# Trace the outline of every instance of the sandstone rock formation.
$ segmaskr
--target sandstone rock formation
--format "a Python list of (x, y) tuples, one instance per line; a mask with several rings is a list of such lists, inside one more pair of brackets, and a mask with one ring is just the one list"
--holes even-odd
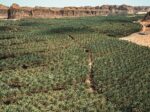
[(2, 5), (0, 5), (0, 18), (16, 19), (29, 18), (52, 18), (69, 17), (87, 16), (110, 15), (121, 14), (135, 14), (139, 12), (145, 12), (150, 11), (150, 7), (135, 7), (124, 5), (119, 6), (115, 5), (107, 5), (92, 7), (88, 6), (82, 7), (73, 7), (55, 8), (37, 7), (31, 8), (33, 7), (21, 7), (17, 4), (13, 4), (11, 7), (7, 7)]
[(144, 17), (141, 22), (142, 26), (143, 26), (142, 31), (145, 32), (150, 31), (150, 12), (148, 12)]
[(9, 8), (1, 4), (0, 5), (0, 19), (3, 18), (1, 19), (6, 19), (8, 16), (8, 10)]
[(144, 16), (143, 21), (150, 21), (150, 12), (149, 12)]
[(8, 13), (8, 19), (16, 19), (27, 18), (32, 16), (32, 8), (28, 7), (21, 7), (17, 4), (14, 4), (9, 8)]
[(48, 8), (40, 7), (36, 7), (34, 8), (33, 8), (31, 12), (32, 12), (32, 17), (35, 18), (49, 18), (62, 17), (63, 15), (63, 10), (59, 8)]

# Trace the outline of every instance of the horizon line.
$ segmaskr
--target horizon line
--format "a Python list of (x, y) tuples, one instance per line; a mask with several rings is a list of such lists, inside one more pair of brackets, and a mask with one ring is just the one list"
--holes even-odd
[(17, 3), (13, 3), (10, 5), (6, 5), (2, 3), (0, 3), (0, 5), (4, 5), (5, 6), (10, 7), (14, 4), (16, 4), (20, 6), (21, 7), (56, 7), (60, 8), (69, 7), (91, 7), (102, 6), (106, 5), (111, 6), (122, 6), (123, 5), (135, 7), (150, 7), (150, 6), (142, 5), (135, 5), (121, 4), (109, 4), (95, 5), (84, 5), (78, 6), (80, 5), (76, 6), (68, 5), (60, 7), (61, 6), (48, 6), (36, 5), (32, 6), (28, 5), (21, 5)]

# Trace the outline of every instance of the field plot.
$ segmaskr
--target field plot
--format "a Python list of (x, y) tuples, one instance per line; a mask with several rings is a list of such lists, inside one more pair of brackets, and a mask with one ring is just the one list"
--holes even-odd
[[(0, 21), (0, 112), (150, 112), (148, 88), (150, 84), (150, 49), (147, 47), (143, 47), (117, 39), (129, 35), (140, 30), (141, 26), (132, 22), (139, 19), (141, 17), (111, 16), (106, 17), (90, 17), (54, 19), (27, 19), (15, 21)], [(94, 92), (89, 92), (89, 86), (84, 82), (89, 74), (89, 65), (88, 61), (89, 57), (89, 50), (92, 54), (92, 85), (94, 88)]]

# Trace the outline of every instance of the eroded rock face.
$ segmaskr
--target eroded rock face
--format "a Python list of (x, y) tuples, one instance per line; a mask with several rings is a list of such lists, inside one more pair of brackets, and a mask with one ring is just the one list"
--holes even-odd
[(146, 31), (150, 32), (150, 12), (148, 12), (144, 17), (141, 22), (142, 27), (143, 25), (142, 31), (144, 32), (148, 32)]
[(102, 14), (108, 15), (109, 14), (113, 15), (116, 14), (134, 14), (135, 12), (135, 11), (134, 7), (125, 5), (118, 6), (116, 5), (104, 5), (100, 7)]
[(73, 7), (55, 8), (37, 7), (31, 8), (33, 7), (21, 7), (17, 4), (13, 4), (10, 8), (2, 5), (0, 5), (0, 18), (16, 19), (29, 18), (54, 18), (67, 17), (71, 17), (88, 16), (96, 16), (101, 15), (105, 16), (106, 15), (123, 14), (136, 14), (136, 13), (141, 11), (142, 12), (146, 11), (144, 12), (150, 11), (150, 7), (135, 7), (124, 5), (119, 6), (115, 5), (107, 5), (92, 7), (88, 6), (84, 7)]
[(150, 12), (148, 12), (143, 19), (143, 21), (150, 21)]
[(48, 8), (40, 7), (36, 7), (32, 9), (32, 17), (35, 18), (49, 18), (62, 17), (63, 15), (63, 10), (58, 8)]
[(4, 19), (8, 18), (8, 10), (9, 8), (1, 4), (0, 5), (0, 19)]
[(32, 17), (32, 8), (28, 7), (20, 7), (19, 5), (15, 4), (14, 4), (9, 8), (8, 13), (8, 19), (16, 19), (27, 18)]

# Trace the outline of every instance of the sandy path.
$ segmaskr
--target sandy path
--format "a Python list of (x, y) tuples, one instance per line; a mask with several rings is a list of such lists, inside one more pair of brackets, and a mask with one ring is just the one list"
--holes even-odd
[(135, 43), (139, 45), (146, 46), (150, 47), (150, 32), (146, 32), (146, 34), (144, 35), (140, 34), (140, 32), (136, 33), (130, 35), (126, 37), (120, 38), (122, 40), (131, 41), (129, 42)]
[[(144, 46), (150, 47), (150, 31), (144, 31), (144, 32), (145, 33), (141, 32), (134, 33), (126, 37), (120, 38), (120, 40), (124, 40), (129, 41), (133, 43), (135, 43), (139, 45)], [(143, 29), (141, 30), (143, 31)], [(142, 23), (141, 22), (141, 24), (142, 24)]]

